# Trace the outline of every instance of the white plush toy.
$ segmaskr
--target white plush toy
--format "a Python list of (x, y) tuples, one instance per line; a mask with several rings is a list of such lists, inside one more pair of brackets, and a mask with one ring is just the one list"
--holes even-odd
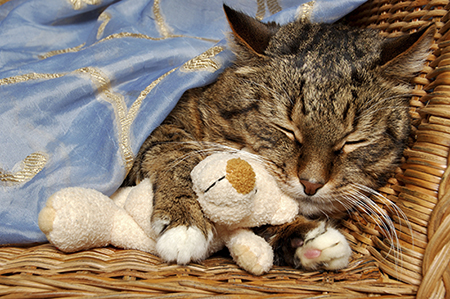
[[(256, 235), (248, 228), (268, 224), (281, 224), (291, 221), (298, 213), (298, 206), (296, 201), (282, 193), (273, 178), (262, 165), (246, 152), (213, 154), (198, 164), (191, 173), (195, 191), (205, 214), (216, 225), (216, 232), (211, 245), (211, 252), (227, 246), (234, 260), (244, 269), (258, 276), (271, 269), (273, 262), (273, 251), (269, 244), (262, 238)], [(152, 188), (150, 180), (146, 179), (136, 186), (121, 188), (110, 198), (95, 190), (75, 187), (60, 190), (50, 197), (39, 215), (39, 226), (46, 235), (49, 241), (62, 251), (71, 252), (110, 245), (122, 248), (136, 249), (156, 254), (156, 243), (157, 237), (152, 228), (150, 220), (152, 212)]]

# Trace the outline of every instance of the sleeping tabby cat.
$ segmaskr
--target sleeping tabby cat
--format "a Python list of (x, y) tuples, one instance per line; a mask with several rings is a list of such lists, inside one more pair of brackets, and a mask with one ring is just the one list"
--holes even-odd
[[(304, 217), (317, 216), (336, 217), (360, 203), (360, 199), (367, 191), (382, 185), (397, 167), (409, 133), (408, 98), (411, 88), (408, 82), (413, 75), (421, 70), (436, 31), (433, 26), (412, 34), (393, 39), (381, 38), (376, 31), (350, 28), (343, 25), (314, 24), (297, 21), (283, 26), (272, 23), (267, 24), (224, 6), (232, 32), (229, 43), (236, 55), (234, 65), (226, 69), (214, 84), (186, 91), (169, 116), (148, 138), (142, 146), (124, 185), (134, 185), (149, 176), (154, 184), (154, 210), (151, 221), (158, 236), (157, 251), (164, 260), (185, 263), (206, 258), (211, 252), (210, 242), (214, 233), (214, 226), (203, 214), (192, 188), (190, 172), (205, 157), (217, 151), (245, 150), (262, 161), (275, 178), (283, 191), (298, 200), (302, 214), (292, 223), (276, 227), (264, 227), (257, 230), (275, 248), (275, 262), (288, 264), (296, 267), (333, 269), (332, 260), (343, 258), (340, 250), (348, 251), (348, 244), (340, 233), (323, 220), (309, 220)], [(323, 250), (321, 242), (338, 249), (329, 254), (322, 253), (323, 259), (305, 259), (303, 249), (310, 244), (309, 254)], [(341, 262), (333, 268), (345, 267), (348, 262), (348, 253)]]

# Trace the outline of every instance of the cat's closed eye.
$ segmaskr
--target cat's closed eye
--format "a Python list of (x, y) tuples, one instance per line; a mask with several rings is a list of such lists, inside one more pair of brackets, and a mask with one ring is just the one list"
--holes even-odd
[(340, 150), (341, 151), (344, 153), (349, 153), (356, 149), (369, 143), (370, 142), (366, 139), (358, 139), (356, 140), (350, 140), (346, 141)]
[(282, 132), (291, 140), (295, 142), (298, 147), (301, 147), (302, 145), (301, 137), (300, 133), (296, 130), (292, 128), (288, 128), (280, 125), (275, 125), (276, 128)]
[(351, 152), (360, 147), (367, 145), (370, 142), (365, 138), (357, 139), (353, 139), (349, 138), (347, 141), (347, 139), (341, 142), (336, 146), (335, 146), (333, 150), (335, 155), (339, 155), (344, 153), (347, 154)]

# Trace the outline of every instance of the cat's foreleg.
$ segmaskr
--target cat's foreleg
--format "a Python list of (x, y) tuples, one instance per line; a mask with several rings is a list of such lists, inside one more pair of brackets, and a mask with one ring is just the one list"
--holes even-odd
[(190, 175), (191, 171), (203, 158), (200, 145), (191, 139), (189, 135), (184, 131), (169, 125), (163, 126), (157, 128), (142, 146), (128, 179), (138, 182), (146, 177), (150, 177), (153, 185), (153, 211), (151, 220), (153, 229), (158, 236), (156, 244), (156, 249), (161, 258), (168, 262), (175, 262), (183, 264), (204, 259), (211, 254), (211, 243), (213, 239), (213, 225), (203, 214), (195, 193), (192, 188), (192, 183)]

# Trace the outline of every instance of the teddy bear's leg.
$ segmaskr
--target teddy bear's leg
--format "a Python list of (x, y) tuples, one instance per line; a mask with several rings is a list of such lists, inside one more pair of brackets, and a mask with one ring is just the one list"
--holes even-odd
[(96, 190), (80, 188), (66, 188), (57, 192), (49, 198), (46, 205), (39, 215), (39, 225), (41, 229), (46, 235), (49, 241), (62, 251), (71, 252), (97, 247), (102, 247), (111, 244), (118, 247), (139, 249), (152, 252), (155, 246), (154, 241), (147, 236), (126, 211), (115, 205), (113, 201), (106, 196)]
[(156, 242), (144, 232), (144, 231), (136, 222), (130, 215), (123, 210), (120, 210), (120, 212), (115, 214), (113, 219), (114, 224), (111, 235), (111, 239), (110, 244), (120, 248), (131, 249), (135, 249), (143, 251), (152, 253), (156, 253)]
[[(115, 197), (114, 202), (125, 210), (135, 221), (144, 232), (150, 237), (156, 241), (157, 235), (153, 230), (151, 224), (151, 217), (153, 209), (153, 187), (150, 179), (146, 178), (137, 185), (133, 187), (125, 188), (120, 189), (131, 189), (127, 196), (127, 200), (121, 205), (119, 205)], [(113, 198), (114, 195), (110, 197)]]
[(262, 238), (256, 235), (251, 231), (247, 229), (238, 229), (231, 232), (227, 238), (226, 243), (225, 243), (229, 250), (232, 257), (239, 266), (251, 273), (255, 275), (261, 275), (269, 271), (273, 264), (273, 251), (270, 245)]
[(63, 251), (68, 252), (72, 252), (95, 247), (101, 247), (109, 244), (111, 231), (113, 226), (112, 220), (117, 208), (109, 198), (97, 191), (88, 189), (78, 188), (65, 188), (52, 195), (47, 201), (46, 205), (39, 214), (39, 225), (41, 229), (46, 235), (48, 240), (58, 248)]

